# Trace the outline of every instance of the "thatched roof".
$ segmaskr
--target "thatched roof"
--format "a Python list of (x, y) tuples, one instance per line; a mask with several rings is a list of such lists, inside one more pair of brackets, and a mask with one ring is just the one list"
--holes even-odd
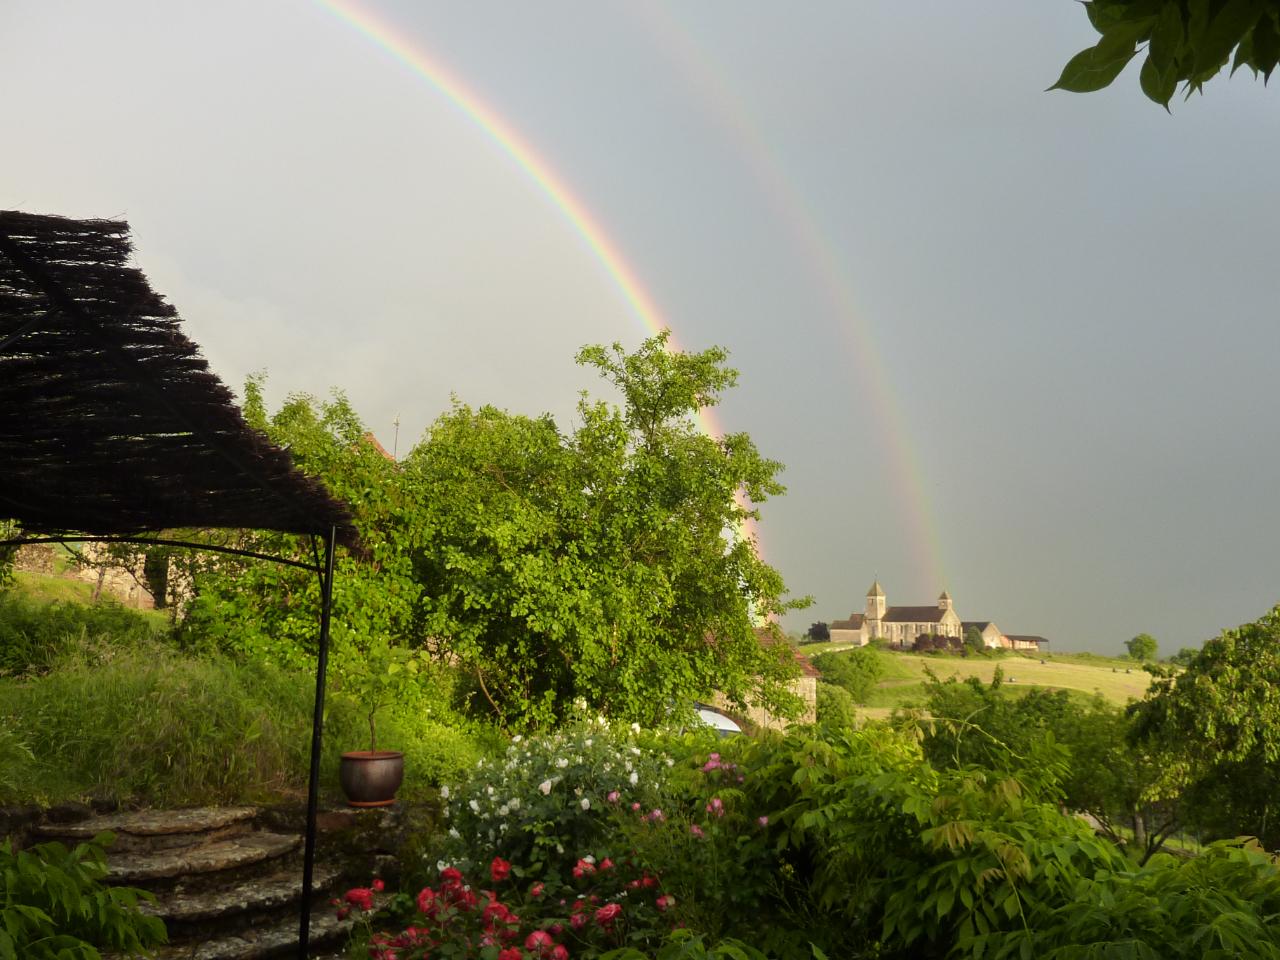
[(348, 508), (293, 465), (291, 457), (246, 424), (230, 392), (208, 368), (196, 345), (182, 334), (176, 310), (151, 289), (142, 271), (128, 265), (131, 248), (127, 223), (0, 212), (0, 516), (18, 520), (27, 533), (121, 535), (175, 528), (249, 528), (322, 535), (337, 525), (340, 541), (354, 548), (358, 541)]

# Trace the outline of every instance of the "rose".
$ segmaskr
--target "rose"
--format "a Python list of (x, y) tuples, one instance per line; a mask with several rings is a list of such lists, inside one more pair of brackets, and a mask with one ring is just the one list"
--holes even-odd
[(704, 832), (698, 824), (691, 824), (689, 828), (690, 834), (698, 838), (702, 838), (705, 836)]
[(767, 827), (769, 822), (769, 818), (767, 815), (763, 815), (757, 818), (757, 825), (761, 827)]
[(573, 930), (577, 931), (582, 929), (587, 923), (587, 918), (585, 914), (580, 912), (574, 912), (570, 918), (570, 924)]
[(357, 907), (366, 912), (373, 910), (373, 891), (368, 888), (354, 888), (347, 891), (344, 898), (347, 903)]
[(384, 881), (379, 878), (375, 878), (372, 882), (371, 887), (374, 892), (383, 892), (385, 888)]
[(497, 960), (522, 960), (522, 953), (519, 948), (512, 947), (501, 950), (498, 954)]
[(572, 870), (572, 875), (575, 879), (590, 875), (595, 873), (596, 869), (594, 864), (585, 859), (579, 859)]
[(622, 912), (622, 908), (620, 904), (616, 903), (611, 903), (600, 908), (594, 913), (596, 923), (602, 927), (608, 928), (613, 922)]
[(568, 960), (569, 956), (568, 949), (562, 944), (558, 944), (553, 949), (551, 953), (551, 960)]
[(614, 865), (613, 861), (607, 857), (599, 863), (598, 868), (601, 871), (606, 871), (612, 869)]
[(617, 790), (612, 790), (607, 794), (606, 798), (609, 803), (616, 803), (619, 801), (620, 795)]
[(668, 894), (658, 897), (655, 902), (655, 905), (660, 912), (665, 912), (675, 904), (675, 900), (674, 896)]
[(491, 864), (490, 869), (491, 876), (495, 884), (504, 880), (510, 875), (512, 865), (510, 862), (495, 856)]
[(438, 905), (435, 891), (428, 887), (421, 889), (417, 897), (417, 905), (419, 912), (428, 917), (433, 917), (437, 910)]
[(535, 930), (528, 935), (524, 942), (525, 949), (532, 952), (537, 956), (548, 957), (554, 946), (554, 942), (550, 934), (543, 930)]
[(539, 881), (533, 884), (530, 888), (530, 895), (535, 898), (541, 897), (544, 892), (545, 886), (543, 882)]

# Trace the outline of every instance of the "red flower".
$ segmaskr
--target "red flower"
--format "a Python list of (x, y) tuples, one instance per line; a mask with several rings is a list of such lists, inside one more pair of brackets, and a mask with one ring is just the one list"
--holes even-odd
[(497, 960), (522, 960), (522, 953), (519, 948), (514, 947), (501, 950), (498, 954)]
[(575, 879), (594, 874), (596, 870), (595, 864), (584, 859), (579, 859), (573, 869), (572, 874)]
[(602, 871), (606, 871), (613, 868), (614, 864), (612, 860), (606, 857), (599, 864), (599, 869)]
[(371, 887), (374, 892), (383, 892), (385, 888), (385, 885), (383, 880), (379, 878), (375, 878), (372, 882)]
[(461, 887), (463, 878), (461, 872), (454, 867), (447, 867), (441, 873), (441, 882), (443, 887)]
[(492, 879), (496, 883), (503, 881), (510, 875), (511, 869), (511, 863), (499, 857), (495, 857), (491, 864), (490, 871)]
[(611, 903), (596, 910), (595, 915), (595, 919), (598, 924), (603, 927), (608, 927), (622, 912), (622, 908), (620, 904), (616, 903)]
[(417, 897), (417, 906), (419, 911), (429, 917), (433, 917), (437, 910), (438, 904), (435, 892), (431, 888), (427, 887), (421, 890)]
[(542, 896), (545, 888), (543, 882), (540, 881), (533, 884), (530, 889), (530, 895), (536, 898)]
[(577, 931), (582, 929), (587, 924), (587, 917), (584, 913), (576, 912), (571, 915), (570, 924), (573, 930)]
[(505, 924), (511, 916), (509, 909), (506, 905), (492, 899), (484, 908), (482, 914), (482, 920), (487, 927), (491, 928), (495, 925), (494, 920)]
[(664, 895), (657, 898), (655, 905), (660, 912), (664, 912), (675, 904), (675, 898), (670, 895)]
[(347, 891), (344, 898), (347, 903), (360, 908), (365, 911), (371, 911), (373, 907), (373, 891), (368, 888), (354, 888)]
[(566, 947), (562, 944), (558, 944), (553, 949), (550, 955), (551, 960), (568, 960), (569, 956), (569, 953)]
[(537, 956), (544, 957), (548, 956), (554, 946), (554, 942), (550, 934), (543, 930), (535, 930), (528, 935), (524, 942), (525, 949), (534, 952)]

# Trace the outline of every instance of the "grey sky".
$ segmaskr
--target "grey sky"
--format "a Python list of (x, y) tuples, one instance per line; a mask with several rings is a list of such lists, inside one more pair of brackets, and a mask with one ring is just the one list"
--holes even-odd
[[(1092, 33), (1075, 2), (757, 4), (719, 1), (658, 7), (637, 3), (439, 4), (365, 1), (404, 38), (450, 69), (529, 142), (592, 212), (688, 348), (726, 345), (743, 377), (717, 416), (787, 465), (788, 496), (764, 505), (764, 554), (814, 606), (788, 625), (847, 616), (877, 573), (892, 603), (928, 603), (946, 586), (962, 616), (1052, 638), (1055, 648), (1111, 650), (1146, 629), (1169, 651), (1261, 614), (1277, 601), (1274, 487), (1280, 470), (1272, 370), (1280, 353), (1275, 256), (1280, 118), (1274, 93), (1242, 74), (1165, 113), (1140, 97), (1132, 67), (1110, 91), (1083, 97), (1043, 91)], [(0, 6), (0, 208), (130, 219), (141, 265), (177, 306), (218, 373), (232, 386), (265, 367), (272, 396), (341, 387), (388, 446), (399, 413), (401, 452), (457, 396), (568, 419), (578, 390), (592, 384), (570, 359), (583, 342), (638, 342), (645, 331), (596, 257), (530, 177), (431, 85), (316, 2), (11, 0)], [(853, 313), (841, 307), (805, 238), (835, 263)]]

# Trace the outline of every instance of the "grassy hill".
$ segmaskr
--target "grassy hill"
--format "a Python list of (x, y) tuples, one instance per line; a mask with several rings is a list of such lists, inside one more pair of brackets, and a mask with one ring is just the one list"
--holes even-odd
[[(867, 704), (858, 711), (868, 717), (886, 717), (894, 708), (921, 704), (924, 698), (924, 682), (930, 670), (938, 679), (976, 677), (990, 683), (998, 666), (1003, 672), (1007, 690), (1012, 696), (1022, 689), (1034, 687), (1069, 691), (1083, 698), (1098, 694), (1119, 705), (1144, 696), (1151, 678), (1135, 661), (1089, 654), (1008, 654), (989, 657), (967, 657), (918, 654), (885, 650), (875, 650), (885, 669), (884, 676)], [(806, 656), (847, 649), (846, 645), (814, 644), (800, 648)]]

